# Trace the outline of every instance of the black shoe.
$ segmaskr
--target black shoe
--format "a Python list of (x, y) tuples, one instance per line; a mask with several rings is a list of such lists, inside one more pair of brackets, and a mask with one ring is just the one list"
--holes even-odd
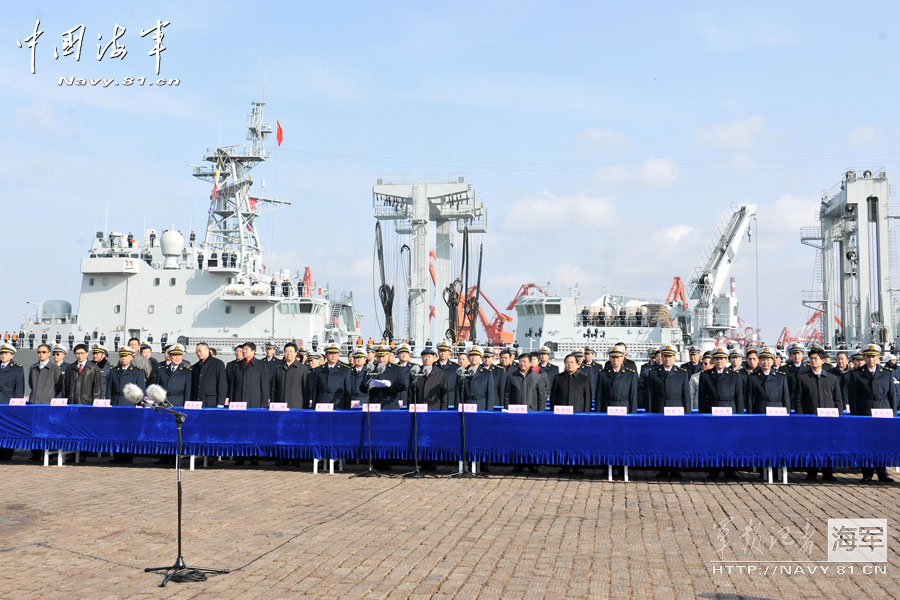
[(806, 475), (806, 481), (814, 482), (817, 481), (817, 473), (815, 472), (811, 472)]
[(569, 474), (571, 473), (571, 469), (567, 466), (564, 466), (560, 468), (559, 473), (560, 475)]
[(837, 479), (834, 475), (830, 473), (825, 473), (827, 474), (823, 474), (822, 479), (823, 481), (830, 482), (835, 482), (838, 480)]
[[(524, 468), (523, 465), (515, 465), (512, 470), (513, 473), (519, 473), (523, 472)], [(482, 469), (483, 472), (486, 472), (485, 469)]]
[(660, 479), (668, 478), (669, 477), (669, 473), (664, 470), (660, 470), (655, 476), (655, 478)]
[(673, 470), (669, 471), (669, 477), (675, 479), (681, 479), (682, 477), (681, 472), (676, 470)]
[(245, 464), (245, 460), (243, 459), (236, 459), (234, 463), (234, 466), (242, 466)]
[(886, 472), (882, 472), (878, 473), (878, 481), (884, 483), (893, 483), (894, 479), (889, 476)]
[(528, 469), (531, 474), (537, 474), (539, 470), (537, 465), (530, 465), (529, 464)]
[(708, 473), (707, 479), (719, 479), (720, 475), (720, 471), (712, 471)]
[(584, 474), (583, 470), (582, 470), (579, 468), (573, 468), (571, 472), (572, 472), (572, 474), (579, 476), (583, 476)]
[(866, 474), (862, 476), (862, 482), (871, 482), (872, 480), (872, 475), (870, 474)]

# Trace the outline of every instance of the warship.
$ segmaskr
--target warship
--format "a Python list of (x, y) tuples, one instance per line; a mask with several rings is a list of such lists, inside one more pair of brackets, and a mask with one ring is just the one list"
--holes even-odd
[[(115, 231), (96, 231), (87, 255), (80, 262), (82, 278), (77, 314), (67, 300), (47, 300), (37, 303), (34, 315), (26, 315), (19, 335), (33, 340), (31, 345), (46, 342), (71, 346), (75, 343), (121, 344), (134, 337), (151, 344), (155, 352), (168, 343), (179, 343), (189, 347), (203, 341), (220, 352), (229, 351), (239, 342), (253, 341), (259, 345), (271, 340), (279, 347), (291, 340), (313, 350), (332, 342), (347, 346), (360, 336), (362, 314), (355, 310), (352, 292), (335, 291), (314, 281), (309, 266), (301, 272), (290, 268), (271, 269), (264, 261), (264, 251), (257, 228), (259, 217), (292, 203), (256, 193), (250, 171), (270, 157), (264, 145), (273, 128), (263, 118), (264, 102), (252, 102), (247, 124), (247, 144), (219, 146), (203, 155), (204, 165), (191, 165), (193, 176), (211, 185), (206, 233), (199, 237), (192, 231), (187, 239), (175, 227), (158, 232), (148, 228), (139, 237)], [(29, 346), (23, 338), (19, 345)]]

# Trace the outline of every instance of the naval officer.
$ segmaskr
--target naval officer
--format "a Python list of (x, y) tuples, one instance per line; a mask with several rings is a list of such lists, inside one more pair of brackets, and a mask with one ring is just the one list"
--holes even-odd
[[(10, 398), (19, 398), (24, 397), (25, 385), (24, 368), (20, 365), (12, 360), (16, 351), (13, 345), (4, 342), (0, 347), (0, 404), (9, 404)], [(9, 460), (12, 456), (14, 449), (10, 448), (0, 448), (0, 460)]]
[[(849, 374), (848, 391), (851, 414), (861, 416), (871, 416), (872, 409), (891, 409), (892, 415), (896, 415), (898, 400), (896, 394), (896, 389), (891, 372), (879, 364), (881, 349), (877, 344), (871, 343), (863, 347), (863, 366)], [(892, 478), (888, 476), (886, 469), (882, 466), (874, 469), (870, 467), (861, 469), (863, 482), (868, 482), (872, 480), (873, 473), (877, 473), (878, 480), (882, 482), (893, 482)]]

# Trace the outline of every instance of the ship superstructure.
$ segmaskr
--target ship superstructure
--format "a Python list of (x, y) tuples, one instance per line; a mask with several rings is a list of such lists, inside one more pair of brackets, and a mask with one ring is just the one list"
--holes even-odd
[(145, 340), (193, 345), (201, 340), (220, 350), (229, 350), (236, 342), (273, 340), (279, 346), (293, 339), (311, 348), (333, 341), (347, 345), (360, 336), (361, 314), (354, 309), (352, 293), (336, 291), (313, 281), (310, 270), (272, 269), (266, 264), (256, 224), (258, 217), (292, 203), (256, 193), (250, 171), (269, 158), (264, 142), (273, 129), (263, 119), (264, 102), (253, 102), (247, 125), (247, 145), (220, 146), (204, 155), (205, 165), (193, 167), (193, 175), (212, 184), (206, 232), (198, 236), (191, 232), (187, 238), (181, 231), (148, 229), (139, 237), (113, 231), (95, 233), (88, 257), (81, 259), (82, 282), (77, 316), (67, 301), (51, 300), (39, 304), (35, 315), (26, 317), (21, 330), (35, 333), (36, 341), (115, 341), (136, 337)]

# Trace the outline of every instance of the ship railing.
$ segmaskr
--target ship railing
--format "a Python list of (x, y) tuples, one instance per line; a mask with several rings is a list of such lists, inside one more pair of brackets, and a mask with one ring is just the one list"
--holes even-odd
[(669, 328), (669, 320), (658, 324), (655, 317), (650, 315), (643, 315), (639, 317), (635, 315), (616, 316), (609, 316), (593, 313), (585, 316), (578, 314), (573, 324), (577, 327), (638, 327), (642, 328), (651, 327), (658, 327)]

